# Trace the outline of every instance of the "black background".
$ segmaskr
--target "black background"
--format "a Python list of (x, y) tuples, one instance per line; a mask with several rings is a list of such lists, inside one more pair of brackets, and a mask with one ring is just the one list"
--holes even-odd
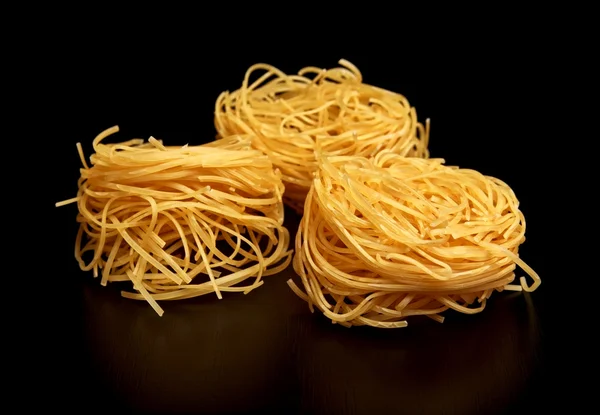
[[(109, 23), (98, 33), (58, 30), (36, 55), (45, 70), (38, 73), (40, 118), (52, 133), (38, 137), (45, 163), (51, 164), (44, 208), (51, 221), (50, 272), (54, 282), (45, 286), (44, 311), (37, 319), (33, 343), (43, 345), (36, 375), (42, 384), (40, 401), (25, 403), (60, 410), (111, 410), (159, 413), (339, 413), (476, 414), (514, 413), (551, 408), (564, 398), (565, 385), (557, 386), (558, 363), (547, 345), (556, 331), (550, 317), (550, 294), (559, 284), (546, 222), (547, 208), (546, 193), (550, 183), (548, 135), (540, 131), (540, 107), (548, 97), (541, 94), (544, 42), (536, 37), (466, 37), (450, 42), (439, 41), (443, 33), (434, 36), (398, 34), (385, 46), (337, 41), (333, 34), (326, 45), (271, 35), (266, 43), (260, 33), (246, 35), (191, 31), (179, 34), (154, 23), (139, 24), (125, 36), (114, 34)], [(80, 141), (89, 156), (93, 137), (109, 126), (120, 125), (119, 139), (154, 136), (170, 144), (200, 144), (214, 138), (213, 116), (214, 102), (221, 90), (237, 90), (249, 65), (258, 62), (270, 63), (289, 73), (306, 66), (333, 67), (341, 57), (351, 61), (362, 71), (365, 82), (403, 93), (416, 108), (419, 119), (431, 118), (430, 155), (501, 178), (514, 189), (527, 221), (527, 240), (519, 253), (541, 276), (543, 283), (536, 293), (495, 293), (483, 314), (468, 316), (447, 312), (444, 324), (414, 318), (405, 329), (383, 330), (361, 327), (348, 329), (332, 324), (319, 314), (313, 314), (285, 285), (293, 270), (268, 278), (262, 287), (246, 296), (230, 294), (220, 301), (211, 296), (162, 304), (166, 314), (160, 319), (148, 305), (119, 297), (119, 287), (101, 287), (91, 274), (80, 272), (73, 257), (76, 210), (73, 205), (56, 209), (53, 203), (76, 195), (79, 161), (74, 143)], [(285, 221), (294, 235), (300, 218), (288, 211)]]

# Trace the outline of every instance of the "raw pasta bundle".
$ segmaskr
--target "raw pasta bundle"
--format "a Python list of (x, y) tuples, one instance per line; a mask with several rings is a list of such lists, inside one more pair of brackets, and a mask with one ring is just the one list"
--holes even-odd
[(77, 203), (79, 213), (76, 220), (81, 224), (76, 239), (75, 255), (82, 270), (93, 270), (95, 276), (101, 275), (101, 283), (131, 281), (135, 292), (123, 291), (122, 296), (134, 299), (146, 299), (160, 316), (164, 312), (156, 301), (192, 298), (214, 292), (221, 299), (223, 292), (249, 292), (263, 284), (263, 277), (280, 272), (290, 263), (292, 251), (288, 250), (289, 234), (283, 223), (284, 213), (282, 199), (284, 188), (279, 171), (274, 169), (268, 157), (250, 147), (249, 139), (234, 136), (199, 146), (168, 147), (152, 137), (147, 141), (136, 139), (116, 144), (105, 144), (101, 141), (118, 130), (117, 126), (98, 134), (93, 143), (95, 153), (90, 157), (91, 167), (87, 164), (79, 143), (78, 148), (83, 165), (77, 197), (57, 204)]
[[(403, 95), (363, 83), (360, 71), (348, 61), (339, 60), (340, 67), (327, 70), (313, 67), (302, 68), (297, 75), (288, 75), (271, 65), (257, 64), (250, 67), (246, 73), (241, 88), (231, 93), (223, 92), (216, 101), (215, 114), (215, 126), (221, 138), (233, 134), (250, 134), (253, 138), (253, 146), (267, 154), (282, 173), (286, 189), (283, 201), (301, 213), (317, 164), (314, 153), (317, 143), (322, 150), (332, 155), (350, 155), (373, 156), (385, 148), (403, 156), (428, 157), (429, 119), (425, 125), (418, 122), (416, 111)], [(249, 81), (257, 72), (261, 73), (255, 81)]]
[[(307, 301), (312, 311), (315, 306), (335, 323), (346, 325), (367, 325), (386, 328), (405, 327), (409, 316), (426, 315), (442, 323), (441, 313), (448, 309), (469, 314), (481, 312), (493, 291), (514, 290), (534, 291), (541, 283), (539, 276), (518, 257), (518, 249), (525, 239), (525, 220), (516, 197), (510, 187), (502, 181), (471, 170), (445, 166), (442, 159), (407, 158), (389, 151), (383, 151), (371, 159), (354, 156), (323, 156), (304, 207), (304, 215), (298, 231), (293, 266), (301, 281), (300, 289), (291, 279), (287, 282), (297, 295)], [(519, 285), (513, 284), (517, 264), (534, 280), (530, 286), (522, 276)]]

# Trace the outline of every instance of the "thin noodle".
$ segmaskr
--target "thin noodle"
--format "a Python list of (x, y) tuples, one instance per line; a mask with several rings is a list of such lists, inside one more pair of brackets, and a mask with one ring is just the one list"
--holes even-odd
[[(408, 316), (425, 315), (441, 323), (444, 318), (438, 314), (449, 309), (468, 314), (481, 312), (493, 291), (534, 291), (541, 283), (540, 277), (518, 255), (518, 248), (525, 240), (525, 220), (513, 191), (504, 182), (471, 170), (445, 166), (442, 159), (407, 158), (389, 151), (381, 151), (374, 158), (318, 155), (319, 166), (305, 202), (304, 213), (296, 238), (293, 266), (301, 281), (300, 287), (291, 279), (287, 282), (299, 297), (308, 302), (311, 312), (315, 306), (335, 323), (347, 326), (364, 325), (386, 328), (404, 327)], [(522, 276), (519, 285), (513, 284), (517, 264), (534, 281), (529, 285)]]
[[(268, 155), (276, 166), (281, 170), (286, 189), (283, 201), (301, 213), (317, 164), (314, 153), (317, 141), (323, 151), (333, 155), (350, 155), (373, 156), (381, 150), (388, 149), (403, 156), (428, 158), (429, 120), (424, 125), (418, 122), (416, 112), (405, 97), (397, 93), (363, 83), (360, 71), (348, 61), (339, 60), (340, 66), (328, 70), (310, 67), (300, 70), (298, 75), (288, 75), (269, 64), (256, 64), (248, 69), (240, 89), (231, 93), (223, 92), (217, 99), (215, 109), (215, 125), (220, 137), (225, 137), (234, 134), (250, 134), (253, 138), (253, 146)], [(262, 73), (255, 82), (250, 82), (257, 72)]]
[[(200, 146), (169, 147), (151, 136), (147, 143), (137, 139), (117, 144), (105, 144), (101, 141), (118, 130), (117, 126), (98, 134), (93, 143), (95, 153), (90, 157), (91, 167), (86, 163), (80, 144), (76, 146), (83, 165), (77, 197), (60, 202), (56, 206), (77, 203), (80, 227), (76, 239), (75, 256), (82, 270), (92, 270), (95, 277), (101, 275), (101, 283), (131, 281), (135, 292), (122, 292), (123, 297), (146, 300), (160, 316), (164, 313), (157, 301), (191, 298), (214, 292), (221, 299), (224, 292), (249, 292), (263, 284), (262, 278), (284, 269), (292, 260), (292, 251), (288, 249), (289, 233), (283, 225), (283, 185), (280, 172), (274, 168), (267, 156), (252, 148), (249, 139), (237, 135)], [(238, 285), (251, 277), (248, 285)], [(91, 253), (91, 260), (83, 259)]]

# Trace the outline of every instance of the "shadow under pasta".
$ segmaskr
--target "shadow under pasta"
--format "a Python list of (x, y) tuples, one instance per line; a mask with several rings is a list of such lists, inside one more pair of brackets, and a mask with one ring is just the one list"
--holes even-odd
[[(297, 354), (298, 368), (312, 367), (312, 376), (299, 375), (300, 379), (311, 379), (311, 384), (304, 385), (306, 406), (303, 411), (308, 412), (315, 411), (323, 405), (343, 406), (348, 392), (353, 398), (353, 405), (358, 413), (396, 411), (400, 408), (407, 413), (428, 413), (442, 407), (460, 414), (494, 413), (497, 407), (501, 407), (515, 400), (539, 368), (539, 362), (536, 357), (542, 340), (536, 313), (527, 292), (493, 296), (484, 312), (470, 317), (448, 310), (444, 324), (422, 319), (422, 325), (411, 319), (409, 328), (396, 330), (377, 330), (364, 326), (347, 328), (333, 324), (323, 316), (312, 318), (313, 324), (306, 326), (299, 317), (293, 323), (310, 331), (293, 351)], [(333, 382), (344, 383), (344, 387), (328, 387)], [(311, 394), (310, 390), (320, 390), (319, 394)], [(390, 400), (389, 395), (396, 396), (397, 400)], [(476, 396), (489, 397), (479, 401)], [(489, 406), (477, 406), (478, 401)]]

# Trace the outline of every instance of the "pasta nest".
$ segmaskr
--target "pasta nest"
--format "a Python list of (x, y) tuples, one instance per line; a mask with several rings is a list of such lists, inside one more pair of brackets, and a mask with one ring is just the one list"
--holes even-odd
[(331, 155), (349, 155), (372, 156), (383, 150), (390, 150), (402, 156), (428, 158), (429, 120), (424, 125), (417, 120), (416, 110), (403, 95), (364, 83), (359, 69), (346, 60), (339, 60), (340, 66), (330, 69), (307, 67), (300, 70), (297, 75), (289, 75), (270, 65), (258, 64), (251, 66), (246, 73), (241, 87), (233, 92), (223, 92), (216, 101), (214, 122), (220, 138), (235, 134), (247, 134), (251, 136), (253, 146), (268, 155), (282, 174), (282, 179), (286, 185), (285, 202), (300, 213), (318, 165), (315, 155), (316, 146)]
[[(539, 276), (518, 257), (518, 248), (525, 240), (525, 220), (514, 192), (503, 182), (475, 171), (444, 165), (443, 159), (424, 159), (403, 157), (390, 151), (383, 151), (371, 159), (355, 156), (322, 156), (304, 207), (305, 212), (296, 237), (294, 267), (301, 280), (300, 289), (292, 280), (288, 281), (294, 292), (333, 321), (345, 325), (366, 325), (389, 328), (407, 326), (406, 317), (424, 314), (438, 321), (444, 321), (440, 313), (448, 309), (470, 314), (482, 311), (492, 291), (519, 290), (534, 291), (541, 282)], [(521, 276), (520, 285), (513, 284), (517, 264), (534, 280), (531, 286)]]

